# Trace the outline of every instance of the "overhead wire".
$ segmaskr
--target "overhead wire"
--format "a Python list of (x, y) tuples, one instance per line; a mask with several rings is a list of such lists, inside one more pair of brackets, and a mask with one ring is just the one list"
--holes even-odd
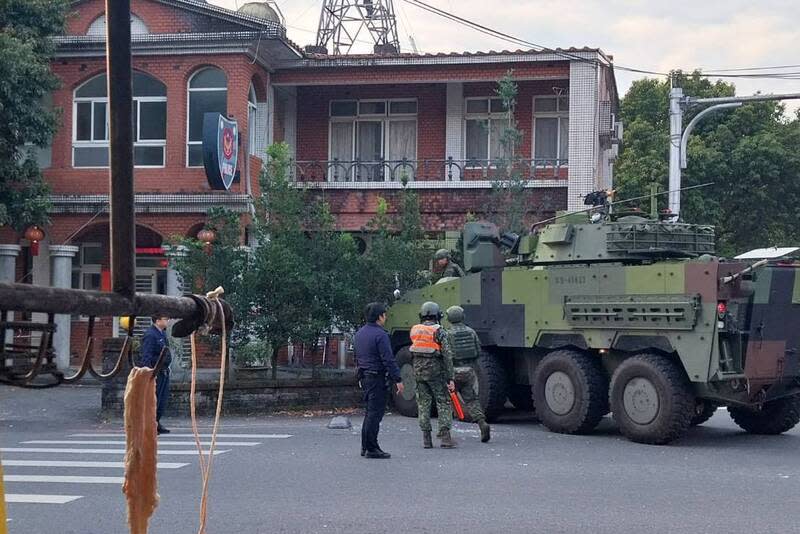
[[(402, 0), (413, 6), (470, 28), (486, 35), (500, 39), (513, 44), (528, 46), (539, 52), (548, 52), (566, 59), (588, 63), (597, 64), (598, 60), (586, 58), (571, 52), (555, 49), (520, 38), (473, 21), (436, 7), (420, 0)], [(787, 65), (771, 67), (757, 67), (734, 69), (714, 69), (709, 72), (700, 70), (697, 74), (702, 77), (717, 78), (785, 79), (790, 80), (800, 79), (800, 71), (782, 72), (747, 72), (751, 71), (766, 71), (771, 69), (794, 68), (800, 65)], [(666, 77), (670, 77), (673, 73), (643, 68), (632, 67), (614, 63), (614, 69), (635, 73)], [(682, 72), (694, 74), (698, 69), (687, 69)]]

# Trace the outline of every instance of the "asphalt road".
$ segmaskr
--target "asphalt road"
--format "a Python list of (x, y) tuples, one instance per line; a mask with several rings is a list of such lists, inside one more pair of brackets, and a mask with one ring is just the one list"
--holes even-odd
[[(593, 436), (553, 435), (529, 419), (512, 414), (494, 427), (490, 444), (480, 444), (475, 426), (457, 423), (458, 450), (424, 450), (415, 420), (387, 415), (381, 434), (382, 447), (394, 455), (391, 460), (367, 460), (359, 457), (361, 416), (355, 416), (352, 430), (325, 429), (330, 417), (283, 417), (231, 418), (224, 420), (222, 453), (214, 458), (209, 506), (208, 533), (493, 533), (498, 532), (683, 533), (783, 533), (800, 531), (796, 511), (800, 496), (800, 429), (778, 437), (750, 436), (738, 430), (723, 410), (674, 445), (660, 447), (632, 444), (620, 436), (611, 420), (605, 420)], [(6, 474), (6, 493), (19, 500), (74, 499), (63, 504), (9, 503), (9, 533), (62, 533), (101, 534), (126, 532), (125, 507), (119, 481), (123, 469), (102, 464), (33, 465), (47, 462), (122, 462), (122, 453), (95, 452), (123, 448), (120, 422), (98, 420), (99, 388), (66, 388), (44, 391), (27, 391), (0, 386), (0, 450)], [(196, 453), (160, 455), (165, 468), (159, 470), (160, 504), (151, 523), (151, 533), (197, 533), (200, 478)], [(161, 439), (160, 451), (192, 451), (192, 445), (169, 445), (165, 442), (191, 442), (174, 434), (188, 432), (188, 420), (167, 421), (174, 433)], [(57, 448), (85, 452), (25, 452), (10, 448)]]

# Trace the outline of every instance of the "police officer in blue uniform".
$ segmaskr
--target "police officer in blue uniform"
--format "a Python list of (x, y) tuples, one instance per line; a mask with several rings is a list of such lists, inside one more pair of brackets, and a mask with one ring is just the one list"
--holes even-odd
[(387, 376), (396, 386), (398, 393), (403, 393), (403, 386), (398, 365), (393, 354), (389, 337), (383, 326), (386, 320), (386, 308), (383, 304), (375, 302), (368, 305), (365, 312), (366, 324), (355, 334), (354, 343), (355, 358), (358, 371), (359, 382), (362, 388), (366, 411), (362, 429), (362, 438), (361, 455), (367, 458), (388, 459), (391, 455), (383, 451), (378, 444), (378, 435), (380, 424), (385, 412), (387, 396)]
[(157, 409), (156, 414), (158, 434), (170, 433), (168, 429), (161, 425), (160, 421), (168, 401), (169, 393), (170, 366), (172, 358), (166, 333), (169, 317), (152, 316), (153, 324), (144, 335), (140, 351), (140, 366), (154, 368), (159, 360), (162, 350), (166, 349), (163, 366), (156, 377), (156, 387)]

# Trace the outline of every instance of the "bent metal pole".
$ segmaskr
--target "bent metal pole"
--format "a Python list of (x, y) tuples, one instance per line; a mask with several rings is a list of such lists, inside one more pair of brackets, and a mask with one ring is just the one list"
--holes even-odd
[(193, 298), (140, 293), (131, 298), (112, 292), (92, 291), (39, 286), (28, 284), (0, 283), (0, 307), (7, 310), (64, 314), (78, 314), (94, 316), (151, 316), (159, 314), (177, 319), (185, 319), (189, 318), (202, 319), (205, 314)]

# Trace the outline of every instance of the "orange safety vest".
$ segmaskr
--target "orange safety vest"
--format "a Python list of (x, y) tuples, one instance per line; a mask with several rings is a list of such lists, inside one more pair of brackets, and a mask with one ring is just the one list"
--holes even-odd
[(436, 352), (441, 352), (441, 346), (436, 340), (436, 333), (439, 329), (441, 325), (432, 325), (418, 324), (412, 327), (410, 335), (412, 341), (411, 352), (426, 354), (432, 354)]

